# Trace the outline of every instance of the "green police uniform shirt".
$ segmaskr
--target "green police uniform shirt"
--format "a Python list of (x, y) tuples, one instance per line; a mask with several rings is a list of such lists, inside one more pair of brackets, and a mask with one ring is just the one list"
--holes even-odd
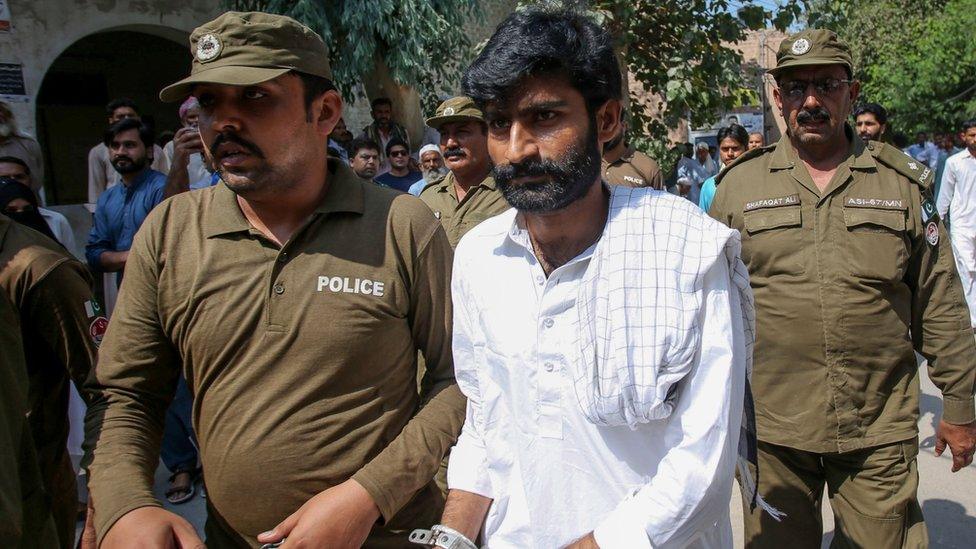
[(723, 173), (710, 215), (742, 233), (742, 257), (748, 267), (758, 309), (753, 383), (760, 440), (812, 452), (844, 452), (917, 437), (919, 386), (915, 350), (928, 359), (929, 376), (944, 394), (944, 420), (960, 425), (974, 420), (973, 392), (976, 381), (976, 347), (946, 231), (934, 212), (927, 188), (932, 172), (890, 146), (875, 142), (865, 145), (847, 128), (850, 152), (823, 193), (817, 188), (786, 136), (773, 146), (750, 151)]
[(494, 180), (489, 176), (476, 186), (471, 187), (460, 202), (458, 201), (454, 174), (450, 172), (445, 177), (430, 184), (424, 188), (419, 197), (425, 202), (439, 220), (447, 234), (452, 249), (456, 247), (463, 235), (483, 221), (510, 209), (510, 205), (505, 200)]
[[(429, 526), (438, 517), (443, 503), (431, 479), (460, 431), (466, 404), (452, 376), (450, 279), (453, 253), (439, 224), (417, 198), (361, 180), (340, 161), (330, 157), (328, 191), (310, 219), (281, 248), (252, 227), (241, 211), (236, 196), (225, 184), (172, 197), (151, 212), (133, 242), (117, 307), (100, 350), (87, 435), (95, 443), (90, 480), (100, 537), (122, 514), (141, 506), (158, 505), (151, 488), (165, 411), (182, 371), (193, 394), (193, 423), (199, 442), (211, 513), (221, 532), (217, 545), (257, 545), (256, 536), (276, 525), (318, 493), (352, 478), (366, 488), (383, 516), (370, 539), (389, 530)], [(425, 355), (427, 370), (419, 393), (416, 384), (418, 350)]]
[(611, 184), (633, 187), (648, 187), (660, 190), (664, 188), (663, 177), (659, 164), (653, 159), (629, 145), (621, 157), (612, 163), (602, 162), (604, 180)]

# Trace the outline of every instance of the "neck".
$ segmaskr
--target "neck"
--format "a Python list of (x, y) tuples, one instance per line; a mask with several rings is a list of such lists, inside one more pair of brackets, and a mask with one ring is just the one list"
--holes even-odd
[(621, 158), (624, 154), (627, 148), (622, 140), (619, 144), (608, 151), (604, 152), (603, 159), (609, 164), (615, 162)]
[(489, 169), (487, 165), (485, 165), (461, 172), (462, 171), (453, 171), (456, 186), (466, 192), (468, 190), (472, 187), (480, 184), (489, 175)]
[(597, 241), (605, 226), (608, 214), (608, 193), (598, 179), (591, 186), (586, 195), (561, 210), (543, 213), (526, 213), (522, 215), (537, 257), (547, 275), (557, 268), (567, 263)]
[(409, 172), (409, 168), (406, 166), (399, 168), (391, 165), (390, 173), (395, 176), (401, 177), (407, 175)]
[(123, 184), (127, 187), (131, 186), (135, 181), (137, 179), (145, 173), (148, 169), (148, 167), (139, 171), (120, 174)]
[(967, 149), (971, 155), (976, 156), (976, 144), (972, 145), (974, 146), (968, 146)]
[(246, 219), (259, 231), (278, 245), (283, 246), (311, 215), (321, 202), (330, 185), (326, 166), (324, 162), (321, 170), (313, 170), (302, 181), (284, 191), (272, 189), (256, 193), (250, 193), (246, 196), (238, 195), (237, 200)]

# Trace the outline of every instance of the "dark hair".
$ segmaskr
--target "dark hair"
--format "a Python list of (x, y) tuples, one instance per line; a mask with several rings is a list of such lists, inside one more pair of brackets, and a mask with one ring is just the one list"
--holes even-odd
[(396, 146), (402, 146), (406, 149), (409, 155), (409, 147), (405, 141), (398, 137), (392, 137), (386, 145), (385, 152), (386, 156), (389, 156), (392, 148)]
[(976, 118), (972, 118), (974, 119), (969, 119), (963, 122), (962, 124), (961, 131), (965, 132), (972, 128), (976, 127)]
[(0, 163), (10, 163), (18, 165), (24, 168), (26, 175), (30, 175), (30, 169), (27, 163), (22, 159), (17, 157), (11, 156), (2, 156), (0, 159)]
[(374, 150), (378, 152), (380, 151), (380, 147), (374, 140), (364, 137), (360, 137), (355, 139), (349, 144), (348, 151), (350, 156), (355, 156), (360, 150), (365, 149)]
[(511, 99), (511, 95), (526, 78), (541, 76), (556, 76), (565, 78), (583, 97), (591, 115), (609, 99), (621, 99), (621, 75), (610, 34), (581, 12), (575, 10), (533, 7), (512, 13), (499, 25), (483, 50), (467, 69), (462, 78), (462, 91), (483, 108), (489, 101), (503, 104)]
[(385, 97), (378, 97), (371, 101), (371, 109), (375, 109), (378, 105), (387, 105), (391, 107), (393, 106), (392, 102), (389, 98)]
[(305, 107), (308, 116), (307, 121), (311, 122), (310, 115), (311, 105), (316, 98), (327, 92), (335, 89), (333, 82), (326, 78), (319, 76), (293, 70), (289, 72), (300, 78), (303, 86)]
[(136, 113), (140, 112), (135, 102), (128, 98), (118, 98), (109, 102), (106, 106), (106, 112), (108, 115), (112, 115), (116, 109), (123, 107), (128, 107), (135, 111)]
[(888, 114), (886, 109), (878, 103), (864, 103), (855, 108), (853, 115), (855, 119), (865, 113), (872, 114), (880, 124), (886, 124), (888, 119)]
[(748, 147), (749, 132), (742, 126), (737, 124), (732, 124), (727, 127), (724, 127), (719, 130), (717, 136), (717, 141), (719, 145), (725, 138), (730, 138), (740, 143), (744, 148)]
[(126, 118), (114, 124), (104, 133), (103, 142), (107, 147), (111, 146), (112, 139), (121, 133), (134, 129), (138, 130), (140, 140), (151, 154), (154, 143), (154, 133), (152, 129), (141, 121), (133, 118)]

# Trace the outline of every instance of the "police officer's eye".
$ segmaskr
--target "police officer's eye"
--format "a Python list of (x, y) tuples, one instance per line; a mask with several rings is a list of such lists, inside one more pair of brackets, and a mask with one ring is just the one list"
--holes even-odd
[(196, 97), (199, 104), (202, 109), (208, 109), (212, 107), (214, 103), (214, 96), (211, 94), (202, 94)]
[(548, 121), (553, 119), (556, 117), (556, 113), (553, 111), (542, 111), (536, 114), (536, 119), (539, 121)]
[(267, 94), (262, 91), (258, 89), (253, 88), (249, 88), (244, 90), (243, 94), (246, 99), (259, 99), (265, 97)]
[(489, 127), (494, 130), (505, 130), (510, 126), (510, 122), (508, 120), (500, 118), (495, 118), (497, 119), (492, 119), (489, 123)]
[(852, 80), (841, 80), (833, 78), (828, 78), (821, 80), (813, 80), (809, 81), (803, 80), (796, 80), (785, 83), (782, 87), (787, 96), (794, 99), (804, 96), (809, 86), (813, 86), (816, 94), (821, 97), (831, 95), (839, 90), (842, 84), (850, 84)]

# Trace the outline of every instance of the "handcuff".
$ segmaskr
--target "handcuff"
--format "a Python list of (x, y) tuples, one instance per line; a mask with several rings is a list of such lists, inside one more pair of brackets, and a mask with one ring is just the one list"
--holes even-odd
[(409, 537), (409, 541), (416, 544), (445, 549), (478, 549), (477, 545), (468, 538), (459, 532), (451, 528), (439, 524), (434, 526), (430, 530), (416, 529), (412, 531)]

